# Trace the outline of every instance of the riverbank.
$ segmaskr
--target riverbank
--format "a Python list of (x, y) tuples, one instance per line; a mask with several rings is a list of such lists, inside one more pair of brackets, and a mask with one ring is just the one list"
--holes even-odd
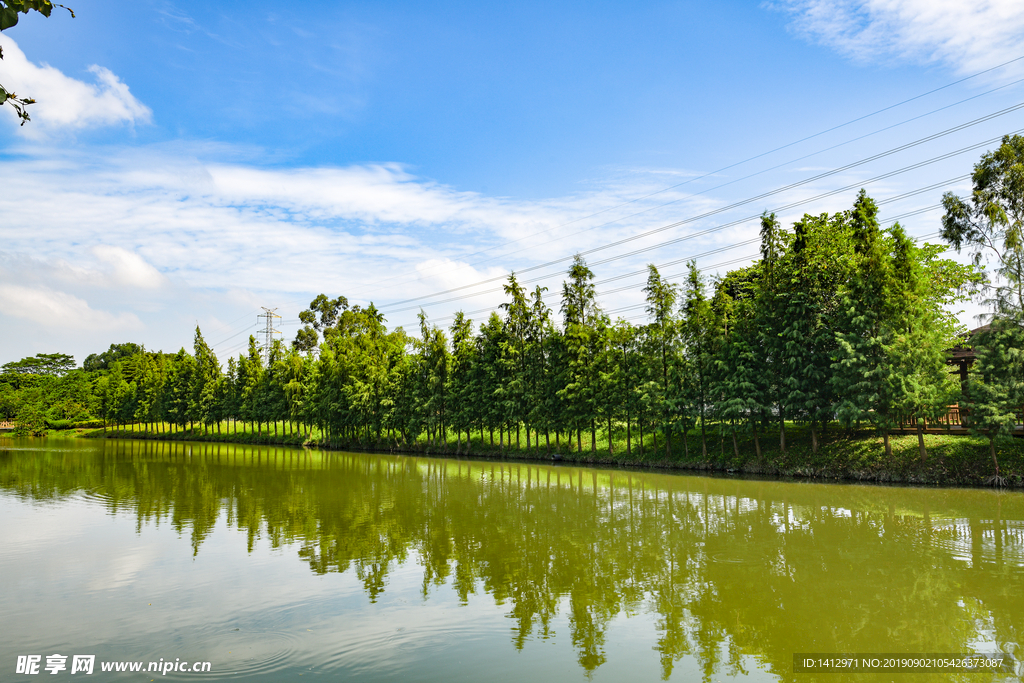
[[(662, 440), (656, 450), (649, 436), (642, 451), (634, 440), (628, 453), (624, 443), (613, 437), (611, 454), (605, 437), (598, 431), (597, 448), (592, 450), (589, 432), (584, 434), (582, 453), (574, 440), (571, 446), (563, 438), (550, 443), (531, 441), (531, 448), (499, 447), (475, 434), (469, 445), (452, 439), (446, 444), (430, 445), (424, 439), (408, 446), (386, 441), (339, 441), (328, 443), (303, 431), (290, 431), (282, 424), (277, 433), (204, 429), (102, 430), (77, 429), (54, 433), (85, 438), (125, 438), (283, 445), (338, 450), (495, 459), (542, 460), (589, 465), (604, 465), (753, 474), (765, 476), (949, 486), (989, 486), (1024, 487), (1024, 439), (1009, 439), (997, 443), (1000, 479), (996, 480), (987, 438), (967, 435), (925, 434), (926, 459), (921, 460), (916, 433), (890, 435), (892, 456), (886, 456), (882, 436), (868, 432), (848, 433), (834, 429), (819, 437), (817, 454), (812, 448), (809, 430), (799, 425), (787, 425), (787, 451), (781, 451), (777, 435), (762, 435), (760, 458), (750, 437), (737, 438), (735, 447), (729, 434), (708, 433), (706, 458), (702, 452), (699, 430), (690, 430), (685, 445), (678, 434), (668, 457)], [(525, 439), (521, 434), (520, 444), (525, 447)]]

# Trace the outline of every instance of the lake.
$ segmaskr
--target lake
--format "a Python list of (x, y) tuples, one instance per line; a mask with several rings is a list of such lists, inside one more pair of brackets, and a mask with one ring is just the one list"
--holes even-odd
[[(92, 680), (221, 680), (294, 681), (306, 676), (345, 681), (716, 681), (734, 677), (754, 681), (894, 680), (883, 673), (794, 673), (794, 654), (830, 658), (845, 653), (1009, 653), (1024, 661), (1024, 492), (990, 490), (918, 488), (741, 479), (525, 462), (462, 460), (203, 443), (0, 438), (0, 624), (0, 680), (35, 680), (16, 673), (35, 667), (48, 680), (81, 680), (86, 662), (73, 655), (94, 656)], [(898, 680), (949, 680), (948, 674), (902, 672)], [(1005, 674), (960, 674), (975, 681), (1006, 678)], [(101, 670), (139, 662), (141, 673)], [(181, 671), (181, 666), (207, 662), (208, 672)]]

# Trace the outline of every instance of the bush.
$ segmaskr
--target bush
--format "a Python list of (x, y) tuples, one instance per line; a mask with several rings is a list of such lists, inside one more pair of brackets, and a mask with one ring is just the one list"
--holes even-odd
[(46, 434), (47, 430), (47, 423), (44, 414), (35, 405), (25, 405), (18, 412), (15, 418), (15, 424), (13, 432), (14, 436), (42, 436)]

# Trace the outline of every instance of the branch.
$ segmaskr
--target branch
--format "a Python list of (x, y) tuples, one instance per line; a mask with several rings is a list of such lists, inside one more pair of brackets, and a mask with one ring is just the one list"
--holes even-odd
[(18, 98), (15, 93), (9, 92), (0, 84), (0, 106), (9, 102), (15, 110), (18, 117), (21, 121), (20, 125), (24, 126), (24, 123), (31, 120), (29, 115), (25, 107), (28, 105), (37, 103), (33, 98)]

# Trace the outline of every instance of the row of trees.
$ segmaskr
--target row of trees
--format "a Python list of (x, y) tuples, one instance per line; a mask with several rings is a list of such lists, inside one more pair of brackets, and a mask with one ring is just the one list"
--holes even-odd
[[(545, 288), (526, 289), (513, 273), (505, 285), (506, 302), (478, 327), (461, 312), (445, 330), (420, 313), (418, 335), (387, 327), (381, 311), (320, 295), (299, 315), (305, 325), (290, 348), (277, 341), (266, 356), (251, 337), (248, 350), (222, 367), (197, 328), (192, 353), (156, 354), (127, 343), (86, 359), (93, 392), (87, 409), (108, 422), (221, 425), (225, 421), (253, 423), (255, 430), (319, 430), (327, 443), (359, 441), (400, 445), (425, 440), (431, 447), (461, 451), (472, 436), (502, 448), (599, 450), (652, 448), (668, 457), (696, 452), (707, 459), (710, 431), (737, 450), (739, 438), (749, 439), (760, 457), (762, 437), (770, 430), (786, 451), (787, 425), (804, 424), (816, 451), (822, 432), (832, 426), (876, 428), (890, 453), (889, 430), (900, 424), (917, 424), (921, 458), (926, 458), (923, 428), (959, 400), (972, 428), (995, 441), (1013, 431), (1024, 395), (1024, 139), (1014, 135), (976, 165), (972, 198), (946, 195), (943, 235), (956, 249), (971, 249), (976, 262), (968, 267), (943, 257), (944, 246), (914, 243), (898, 224), (882, 230), (876, 204), (862, 191), (850, 211), (805, 216), (787, 229), (772, 214), (761, 217), (761, 260), (709, 282), (691, 262), (684, 283), (671, 283), (651, 264), (645, 289), (648, 323), (641, 325), (612, 319), (599, 308), (592, 270), (577, 256), (566, 275), (557, 312), (548, 307)], [(979, 358), (965, 386), (948, 370), (947, 350), (966, 339), (949, 308), (984, 287), (994, 308), (991, 323), (970, 340)], [(984, 277), (986, 251), (997, 260), (995, 278)]]
[(942, 305), (961, 300), (976, 271), (941, 257), (942, 246), (914, 244), (898, 225), (882, 231), (874, 202), (862, 191), (851, 211), (805, 217), (785, 230), (772, 214), (762, 217), (761, 261), (709, 283), (692, 262), (682, 286), (667, 281), (652, 264), (644, 291), (650, 323), (639, 326), (607, 317), (599, 308), (592, 272), (578, 256), (567, 273), (557, 314), (546, 304), (544, 287), (527, 291), (513, 273), (504, 286), (508, 301), (477, 328), (460, 312), (446, 331), (431, 323), (421, 312), (419, 335), (388, 329), (379, 310), (320, 295), (300, 317), (306, 324), (290, 348), (276, 342), (267, 362), (251, 337), (248, 350), (222, 367), (197, 327), (192, 353), (162, 354), (123, 344), (88, 359), (89, 371), (95, 374), (95, 413), (109, 423), (197, 423), (221, 430), (224, 420), (253, 423), (255, 431), (317, 427), (328, 442), (363, 441), (408, 444), (422, 437), (433, 447), (461, 451), (472, 435), (503, 448), (562, 449), (563, 440), (579, 451), (613, 450), (615, 433), (623, 434), (626, 452), (641, 444), (671, 457), (696, 450), (707, 459), (710, 430), (737, 448), (740, 435), (751, 438), (759, 455), (764, 431), (778, 432), (780, 449), (786, 451), (786, 424), (808, 424), (815, 451), (821, 430), (838, 421), (841, 426), (871, 425), (883, 433), (907, 418), (935, 419), (958, 397), (961, 388), (945, 363), (945, 351), (959, 338), (954, 318)]

